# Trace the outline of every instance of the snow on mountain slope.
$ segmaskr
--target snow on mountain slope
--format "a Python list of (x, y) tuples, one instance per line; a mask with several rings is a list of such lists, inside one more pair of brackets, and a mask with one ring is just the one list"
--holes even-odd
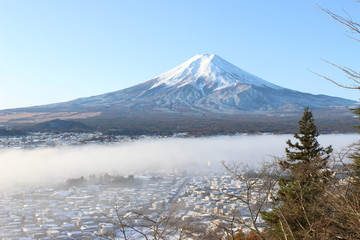
[(323, 95), (315, 95), (292, 90), (281, 87), (266, 81), (242, 70), (214, 54), (197, 55), (180, 65), (146, 82), (122, 90), (96, 96), (74, 100), (64, 103), (53, 104), (41, 107), (47, 110), (54, 108), (70, 111), (76, 111), (76, 109), (96, 109), (96, 111), (139, 111), (143, 113), (154, 111), (184, 113), (188, 111), (194, 112), (231, 113), (246, 111), (301, 111), (306, 106), (314, 108), (341, 107), (345, 108), (356, 103), (351, 100)]
[(150, 88), (154, 88), (163, 85), (168, 87), (172, 86), (181, 87), (190, 84), (201, 91), (206, 87), (215, 91), (220, 89), (234, 86), (238, 84), (243, 84), (259, 86), (265, 86), (277, 89), (281, 89), (281, 87), (275, 85), (244, 71), (216, 55), (214, 54), (201, 54), (193, 57), (187, 61), (173, 69), (162, 74), (155, 78), (158, 81)]

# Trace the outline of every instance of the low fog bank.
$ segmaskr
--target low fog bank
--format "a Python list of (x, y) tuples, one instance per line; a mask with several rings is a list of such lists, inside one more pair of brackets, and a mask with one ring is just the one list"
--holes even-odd
[[(88, 176), (89, 174), (114, 173), (125, 175), (131, 174), (148, 169), (165, 169), (190, 167), (197, 169), (206, 168), (208, 161), (218, 165), (221, 161), (231, 162), (238, 161), (253, 167), (264, 161), (271, 161), (272, 156), (283, 156), (287, 138), (293, 139), (291, 135), (267, 135), (265, 136), (225, 136), (202, 138), (164, 138), (144, 139), (129, 143), (120, 143), (108, 145), (89, 145), (77, 147), (42, 148), (30, 150), (22, 150), (8, 149), (0, 152), (0, 189), (15, 184), (36, 184), (56, 182), (72, 177)], [(337, 150), (360, 139), (358, 134), (342, 134), (340, 135), (323, 135), (319, 137), (319, 141), (323, 146), (332, 145)]]

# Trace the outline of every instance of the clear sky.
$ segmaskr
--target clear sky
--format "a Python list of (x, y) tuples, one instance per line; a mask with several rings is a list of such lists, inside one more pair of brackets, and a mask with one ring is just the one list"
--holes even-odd
[(324, 94), (357, 100), (359, 96), (358, 91), (342, 89), (315, 75), (311, 71), (330, 76), (340, 82), (347, 83), (344, 75), (323, 60), (327, 60), (359, 71), (360, 43), (349, 39), (347, 30), (313, 5), (318, 4), (340, 14), (344, 14), (343, 9), (356, 21), (360, 22), (360, 4), (352, 0), (253, 0), (249, 1), (235, 0), (65, 0), (0, 0), (0, 109), (38, 105), (66, 101), (81, 97), (86, 97), (126, 88), (150, 79), (178, 65), (197, 54), (204, 53), (214, 53), (244, 70), (278, 85), (296, 90), (317, 94)]

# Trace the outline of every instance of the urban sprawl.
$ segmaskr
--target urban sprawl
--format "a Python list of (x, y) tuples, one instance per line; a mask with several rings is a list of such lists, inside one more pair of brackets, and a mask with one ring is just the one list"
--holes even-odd
[[(247, 205), (238, 199), (247, 194), (245, 183), (235, 178), (224, 168), (214, 167), (210, 161), (207, 165), (197, 171), (184, 169), (173, 169), (169, 171), (141, 172), (125, 176), (108, 173), (85, 176), (64, 180), (61, 184), (22, 188), (14, 188), (1, 192), (0, 199), (0, 239), (20, 239), (24, 240), (37, 239), (102, 239), (101, 236), (121, 236), (121, 221), (132, 215), (145, 216), (149, 219), (155, 219), (165, 215), (172, 215), (183, 222), (191, 219), (191, 226), (203, 226), (210, 229), (215, 227), (219, 218), (214, 216), (221, 216), (230, 218), (235, 211), (241, 212), (242, 219), (252, 225)], [(22, 137), (8, 137), (0, 139), (0, 148), (29, 148), (65, 145), (76, 145), (86, 143), (102, 143), (110, 141), (99, 133), (70, 133), (44, 134), (40, 133)], [(128, 138), (119, 137), (111, 139), (111, 142), (117, 141), (132, 141)], [(259, 195), (255, 194), (251, 198), (251, 203), (256, 205)], [(175, 239), (179, 233), (175, 231), (171, 234)], [(132, 236), (136, 239), (141, 239), (141, 235), (137, 238), (135, 231)], [(261, 185), (261, 180), (256, 184)], [(238, 228), (235, 224), (232, 228)]]

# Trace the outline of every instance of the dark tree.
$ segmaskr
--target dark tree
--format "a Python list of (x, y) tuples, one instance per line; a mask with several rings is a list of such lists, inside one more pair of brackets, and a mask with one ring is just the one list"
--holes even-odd
[(323, 190), (328, 181), (330, 174), (327, 165), (328, 160), (332, 151), (331, 146), (325, 148), (321, 147), (317, 140), (318, 134), (313, 116), (309, 109), (305, 108), (303, 115), (299, 123), (299, 132), (293, 135), (299, 142), (287, 141), (288, 146), (286, 149), (286, 159), (279, 161), (279, 166), (285, 171), (286, 175), (281, 177), (278, 184), (279, 188), (273, 199), (271, 212), (263, 212), (262, 215), (269, 228), (269, 234), (275, 239), (323, 239), (326, 234), (322, 225), (327, 223), (324, 219), (324, 214), (325, 208), (321, 202), (324, 195)]
[(312, 161), (316, 158), (321, 158), (325, 165), (330, 156), (329, 155), (332, 151), (331, 145), (325, 149), (326, 148), (321, 147), (317, 140), (319, 134), (316, 127), (312, 113), (307, 106), (304, 111), (303, 115), (299, 123), (299, 133), (295, 133), (294, 136), (299, 142), (292, 143), (290, 139), (287, 142), (288, 147), (285, 149), (286, 153), (286, 160), (282, 162), (283, 167), (287, 168), (291, 166), (296, 166), (301, 163), (308, 163)]

